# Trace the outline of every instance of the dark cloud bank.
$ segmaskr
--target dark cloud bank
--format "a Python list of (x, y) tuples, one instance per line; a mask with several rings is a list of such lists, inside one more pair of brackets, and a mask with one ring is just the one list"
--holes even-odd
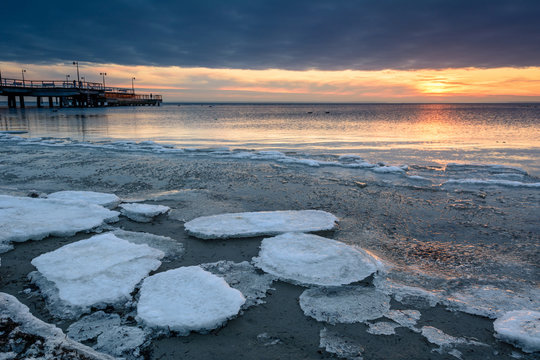
[(23, 1), (7, 0), (1, 4), (0, 39), (0, 61), (39, 63), (74, 60), (123, 64), (197, 66), (221, 68), (346, 69), (402, 69), (463, 67), (540, 66), (540, 1), (507, 0), (391, 1), (380, 0), (364, 1), (275, 0), (160, 1), (129, 0), (121, 1)]

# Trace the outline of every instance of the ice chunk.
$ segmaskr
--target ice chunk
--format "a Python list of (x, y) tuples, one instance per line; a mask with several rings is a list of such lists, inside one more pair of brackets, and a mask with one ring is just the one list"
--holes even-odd
[(420, 318), (422, 314), (416, 310), (389, 310), (384, 316), (392, 320), (402, 326), (412, 329)]
[(123, 239), (135, 244), (145, 244), (153, 248), (158, 249), (164, 252), (165, 256), (162, 261), (178, 260), (184, 255), (184, 245), (176, 240), (168, 237), (155, 235), (151, 233), (126, 231), (119, 229), (113, 231), (113, 234), (119, 238)]
[(484, 344), (476, 341), (470, 340), (463, 338), (459, 338), (451, 336), (436, 328), (431, 326), (423, 326), (421, 329), (421, 333), (429, 342), (439, 346), (439, 347), (436, 351), (442, 354), (442, 353), (446, 352), (451, 353), (454, 348), (454, 345), (460, 344), (461, 345), (466, 345), (487, 346)]
[(143, 330), (137, 327), (127, 326), (115, 326), (105, 330), (98, 336), (95, 348), (96, 350), (101, 351), (114, 356), (139, 355), (141, 346), (145, 343), (148, 334)]
[(472, 178), (468, 179), (452, 179), (448, 180), (441, 185), (449, 184), (450, 185), (466, 185), (477, 186), (490, 185), (512, 187), (539, 188), (540, 188), (540, 182), (534, 183), (527, 183), (518, 181), (497, 179), (483, 179)]
[(137, 307), (138, 318), (150, 327), (167, 328), (186, 336), (190, 331), (207, 331), (218, 327), (238, 313), (246, 300), (240, 291), (232, 288), (221, 278), (208, 272), (197, 266), (179, 268), (156, 274), (145, 279), (140, 290), (140, 297)]
[(0, 323), (13, 325), (8, 327), (8, 331), (2, 333), (2, 340), (6, 344), (16, 344), (17, 349), (7, 349), (8, 345), (6, 347), (7, 353), (14, 353), (17, 358), (23, 358), (27, 359), (34, 358), (35, 354), (40, 353), (42, 359), (59, 359), (58, 354), (63, 354), (62, 359), (99, 360), (114, 360), (111, 356), (99, 353), (88, 347), (66, 337), (62, 330), (51, 324), (48, 324), (38, 319), (31, 314), (28, 307), (19, 302), (15, 297), (4, 293), (0, 293)]
[(300, 305), (305, 315), (310, 316), (319, 321), (327, 322), (331, 324), (340, 323), (353, 323), (376, 319), (381, 317), (390, 310), (390, 298), (389, 296), (374, 289), (360, 286), (345, 286), (343, 287), (319, 288), (314, 288), (306, 290), (300, 295)]
[(160, 259), (164, 256), (163, 252), (145, 245), (138, 245), (119, 238), (111, 233), (106, 233), (66, 245), (52, 252), (40, 255), (32, 260), (32, 264), (49, 280), (53, 282), (58, 289), (60, 299), (71, 306), (87, 307), (98, 303), (114, 303), (127, 299), (137, 283), (161, 265)]
[(398, 301), (406, 305), (412, 305), (423, 308), (432, 307), (436, 305), (440, 302), (441, 296), (437, 291), (429, 291), (423, 288), (405, 285), (392, 280), (387, 277), (386, 274), (376, 274), (373, 283), (377, 289), (389, 295), (391, 295)]
[(108, 314), (102, 311), (98, 311), (82, 318), (68, 327), (67, 332), (69, 337), (77, 341), (83, 341), (96, 338), (106, 330), (120, 325), (121, 322), (119, 314)]
[(328, 352), (336, 355), (337, 357), (352, 360), (363, 360), (362, 353), (364, 352), (364, 348), (358, 344), (353, 340), (340, 335), (334, 332), (328, 330), (325, 328), (320, 331), (320, 343), (319, 347), (324, 348)]
[(48, 195), (47, 198), (68, 201), (79, 201), (92, 204), (98, 205), (112, 209), (116, 208), (121, 201), (119, 197), (113, 194), (109, 193), (104, 193), (88, 191), (59, 191)]
[(141, 222), (150, 222), (155, 217), (159, 215), (167, 213), (170, 209), (169, 207), (161, 205), (156, 205), (133, 203), (129, 203), (125, 204), (120, 205), (122, 215), (123, 215), (134, 221)]
[(382, 166), (380, 167), (376, 167), (372, 168), (372, 171), (379, 173), (404, 173), (407, 169), (409, 167), (402, 166), (404, 167), (392, 166)]
[(517, 310), (506, 313), (494, 321), (495, 336), (503, 341), (510, 343), (520, 348), (525, 352), (535, 352), (540, 351), (540, 312), (528, 310)]
[(374, 323), (370, 323), (367, 332), (374, 335), (394, 335), (395, 333), (395, 328), (399, 327), (400, 325), (395, 323), (382, 321), (380, 322)]
[(20, 197), (0, 195), (0, 237), (0, 248), (7, 249), (10, 242), (21, 242), (29, 240), (40, 240), (50, 235), (59, 236), (71, 236), (80, 231), (90, 230), (99, 226), (104, 223), (118, 220), (118, 213), (93, 204), (68, 202), (60, 200)]
[(337, 241), (310, 234), (296, 233), (287, 233), (271, 238), (267, 238), (262, 241), (259, 256), (253, 259), (254, 264), (266, 272), (276, 276), (283, 280), (298, 284), (309, 284), (327, 286), (337, 286), (362, 280), (376, 271), (378, 265), (376, 260), (365, 252)]
[(140, 346), (146, 341), (147, 333), (140, 328), (121, 325), (121, 320), (119, 314), (106, 314), (102, 310), (82, 318), (78, 321), (70, 325), (67, 331), (69, 337), (78, 341), (97, 339), (95, 349), (114, 356), (131, 355), (137, 355)]
[(482, 286), (471, 286), (458, 291), (454, 292), (444, 299), (445, 304), (450, 309), (491, 318), (496, 318), (506, 312), (519, 309), (540, 308), (540, 290), (536, 288), (525, 290), (520, 293), (517, 293), (511, 290), (498, 288), (490, 285)]
[(231, 261), (218, 261), (220, 262), (198, 265), (203, 269), (223, 278), (230, 286), (240, 291), (246, 299), (243, 309), (256, 305), (264, 303), (263, 299), (276, 277), (268, 274), (260, 274), (256, 268), (246, 261), (239, 263), (235, 263)]
[(204, 239), (222, 238), (243, 237), (248, 237), (262, 235), (274, 235), (289, 232), (308, 232), (326, 230), (330, 230), (334, 228), (337, 219), (333, 214), (318, 210), (303, 210), (301, 211), (279, 211), (257, 212), (233, 213), (202, 217), (189, 221), (184, 225), (187, 232), (191, 235)]

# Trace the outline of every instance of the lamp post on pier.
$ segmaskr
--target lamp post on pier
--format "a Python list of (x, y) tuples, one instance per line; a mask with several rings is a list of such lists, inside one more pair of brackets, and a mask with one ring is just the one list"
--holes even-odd
[(79, 62), (77, 61), (73, 61), (73, 65), (76, 65), (77, 71), (77, 78), (79, 85), (80, 88), (80, 83), (79, 68)]
[(70, 75), (68, 73), (66, 76), (66, 88), (68, 86), (69, 82)]
[(103, 72), (99, 74), (102, 75), (103, 79), (103, 88), (105, 91), (105, 75), (106, 77), (107, 73)]
[(133, 77), (132, 77), (131, 81), (132, 79), (132, 93), (135, 94), (134, 89), (134, 80), (137, 78)]
[(26, 69), (22, 69), (21, 71), (23, 84), (23, 88), (25, 85), (25, 81), (24, 74), (26, 71)]

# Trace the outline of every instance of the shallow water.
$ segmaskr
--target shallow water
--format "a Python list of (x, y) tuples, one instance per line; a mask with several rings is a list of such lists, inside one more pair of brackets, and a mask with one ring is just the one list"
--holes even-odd
[(26, 137), (66, 137), (80, 141), (128, 140), (141, 141), (149, 140), (173, 145), (180, 148), (219, 148), (261, 150), (274, 150), (312, 156), (355, 154), (372, 163), (384, 161), (390, 164), (429, 165), (443, 165), (454, 162), (466, 163), (498, 164), (522, 167), (532, 174), (540, 176), (540, 105), (534, 104), (375, 104), (343, 105), (337, 104), (265, 105), (233, 104), (203, 105), (170, 104), (159, 107), (139, 107), (92, 109), (62, 109), (55, 111), (46, 108), (18, 110), (0, 109), (0, 131), (27, 131)]

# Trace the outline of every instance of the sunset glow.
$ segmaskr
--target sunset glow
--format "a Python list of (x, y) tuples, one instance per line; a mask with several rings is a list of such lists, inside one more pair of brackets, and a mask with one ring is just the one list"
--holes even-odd
[[(345, 102), (489, 102), (514, 101), (540, 101), (540, 67), (513, 68), (509, 67), (484, 69), (480, 68), (457, 68), (438, 70), (433, 69), (360, 71), (356, 70), (328, 71), (317, 70), (297, 71), (274, 69), (260, 70), (169, 67), (135, 66), (108, 64), (81, 63), (80, 73), (89, 81), (102, 82), (99, 72), (107, 72), (106, 83), (111, 86), (130, 87), (131, 76), (136, 78), (135, 87), (140, 90), (163, 93), (166, 101), (275, 101), (298, 102), (314, 101)], [(4, 62), (0, 64), (3, 77), (19, 79), (21, 66), (27, 69), (26, 79), (63, 79), (67, 73), (74, 77), (74, 67), (70, 64), (57, 64), (47, 65)]]

